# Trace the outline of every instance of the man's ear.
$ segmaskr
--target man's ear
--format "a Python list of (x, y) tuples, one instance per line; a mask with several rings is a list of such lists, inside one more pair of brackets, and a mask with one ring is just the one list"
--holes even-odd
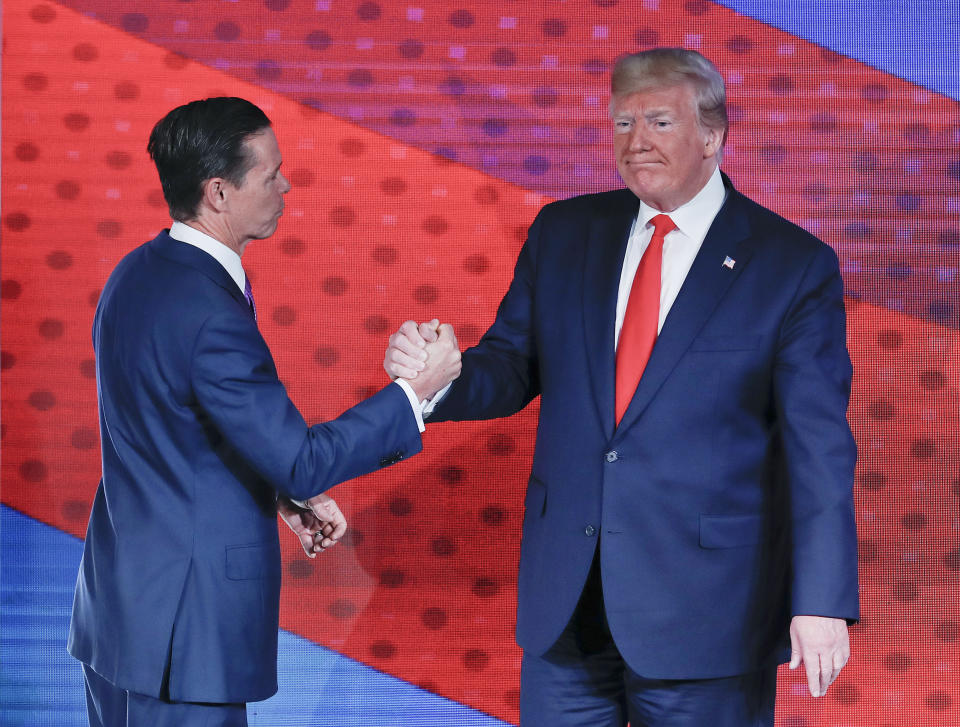
[(708, 158), (716, 156), (720, 151), (722, 147), (724, 139), (724, 131), (714, 128), (704, 128), (704, 158)]
[(227, 201), (228, 187), (226, 180), (218, 177), (214, 177), (204, 181), (202, 185), (202, 201), (213, 210), (219, 211), (223, 211)]

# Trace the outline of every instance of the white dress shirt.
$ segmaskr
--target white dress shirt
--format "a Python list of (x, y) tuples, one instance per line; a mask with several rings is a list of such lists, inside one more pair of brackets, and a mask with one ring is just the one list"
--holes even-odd
[(173, 239), (189, 244), (202, 250), (218, 261), (236, 283), (241, 292), (245, 292), (246, 276), (241, 263), (241, 258), (234, 250), (212, 237), (180, 221), (173, 221), (168, 234)]
[[(715, 169), (707, 183), (691, 200), (672, 211), (667, 213), (677, 227), (664, 237), (661, 276), (661, 286), (658, 328), (659, 333), (714, 219), (723, 205), (726, 195), (719, 169)], [(653, 226), (649, 224), (651, 219), (662, 212), (647, 205), (641, 201), (639, 214), (632, 227), (622, 267), (617, 302), (615, 328), (613, 345), (616, 351), (630, 293), (639, 263), (653, 235)]]
[[(173, 221), (168, 234), (171, 238), (198, 248), (209, 254), (221, 264), (239, 288), (241, 292), (245, 292), (246, 280), (246, 275), (241, 263), (241, 258), (236, 252), (217, 240), (185, 223), (178, 221)], [(403, 390), (407, 397), (421, 433), (425, 431), (421, 404), (409, 383), (399, 379), (394, 382)]]

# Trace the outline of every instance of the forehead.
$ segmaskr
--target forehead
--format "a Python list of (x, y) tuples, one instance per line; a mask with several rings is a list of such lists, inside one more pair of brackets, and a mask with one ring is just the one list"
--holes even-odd
[(696, 102), (694, 90), (688, 83), (670, 86), (650, 88), (616, 96), (612, 98), (611, 112), (614, 116), (620, 113), (646, 113), (657, 110), (666, 110), (678, 113), (695, 112)]
[(247, 137), (243, 143), (254, 160), (254, 166), (271, 168), (277, 166), (281, 160), (281, 155), (276, 137), (272, 128), (268, 127)]

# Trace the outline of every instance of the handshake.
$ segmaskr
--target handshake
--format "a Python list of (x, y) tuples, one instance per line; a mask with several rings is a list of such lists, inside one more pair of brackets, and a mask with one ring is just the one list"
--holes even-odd
[[(451, 325), (434, 320), (417, 325), (414, 321), (407, 321), (390, 337), (383, 367), (392, 379), (402, 379), (408, 383), (420, 402), (431, 399), (458, 376), (461, 370), (461, 354)], [(347, 530), (346, 520), (335, 501), (326, 494), (319, 494), (304, 503), (295, 502), (281, 495), (277, 503), (278, 513), (299, 539), (307, 556), (311, 558), (336, 544)]]
[(418, 325), (413, 321), (407, 321), (390, 337), (384, 360), (384, 369), (391, 378), (405, 380), (412, 388), (420, 401), (429, 400), (460, 375), (461, 367), (461, 355), (451, 324), (440, 324), (438, 318)]

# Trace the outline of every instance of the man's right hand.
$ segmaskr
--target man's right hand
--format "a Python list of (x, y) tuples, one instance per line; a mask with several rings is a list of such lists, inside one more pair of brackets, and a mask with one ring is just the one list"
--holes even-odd
[(401, 378), (408, 379), (414, 379), (426, 366), (427, 355), (426, 345), (437, 340), (440, 323), (437, 318), (419, 325), (413, 320), (405, 321), (396, 332), (390, 336), (384, 360), (384, 369), (391, 379)]
[(385, 371), (393, 378), (405, 378), (421, 401), (431, 398), (460, 374), (461, 366), (461, 356), (453, 329), (449, 324), (440, 325), (438, 319), (417, 325), (414, 321), (406, 321), (390, 339), (384, 362)]

